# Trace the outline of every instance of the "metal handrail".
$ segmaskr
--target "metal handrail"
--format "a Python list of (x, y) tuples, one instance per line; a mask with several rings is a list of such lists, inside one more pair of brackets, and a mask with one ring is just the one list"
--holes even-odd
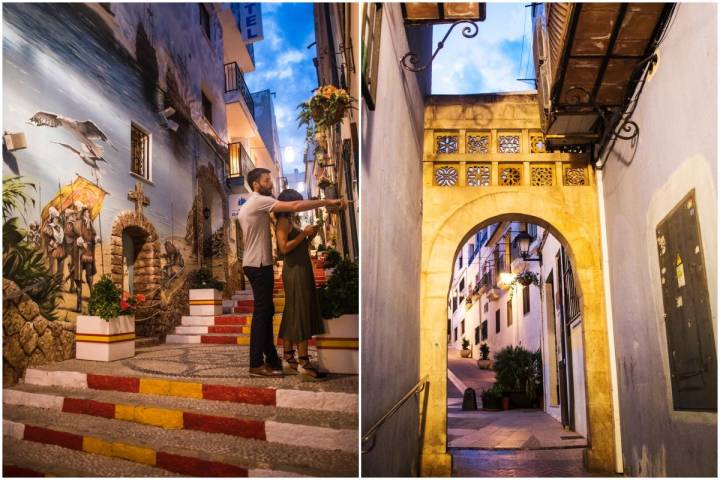
[(363, 446), (368, 441), (372, 440), (370, 447), (366, 449), (362, 448), (362, 453), (365, 454), (371, 451), (375, 445), (374, 441), (377, 431), (387, 419), (395, 413), (409, 398), (425, 389), (428, 383), (428, 375), (426, 375), (390, 409), (374, 424), (362, 438), (362, 442)]

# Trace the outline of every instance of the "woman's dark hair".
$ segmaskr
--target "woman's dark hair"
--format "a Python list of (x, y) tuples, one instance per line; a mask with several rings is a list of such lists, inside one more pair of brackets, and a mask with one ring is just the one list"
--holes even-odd
[[(285, 189), (278, 195), (277, 200), (279, 201), (290, 202), (294, 201), (303, 200), (303, 195), (293, 189)], [(279, 219), (285, 217), (289, 218), (294, 214), (291, 212), (276, 212), (275, 216)]]

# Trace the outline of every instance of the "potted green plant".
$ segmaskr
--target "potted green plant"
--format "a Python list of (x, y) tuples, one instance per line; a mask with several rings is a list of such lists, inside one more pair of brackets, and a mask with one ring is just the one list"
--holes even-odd
[(324, 286), (318, 289), (318, 298), (325, 329), (325, 334), (316, 336), (316, 345), (319, 364), (321, 368), (333, 373), (358, 373), (358, 351), (359, 323), (358, 319), (359, 303), (358, 299), (359, 285), (358, 264), (345, 260), (340, 260), (337, 264), (333, 274)]
[(540, 280), (538, 275), (534, 272), (527, 270), (515, 277), (515, 281), (523, 286), (529, 286), (531, 283), (539, 287), (540, 285)]
[(478, 368), (483, 369), (489, 369), (492, 363), (492, 362), (489, 358), (490, 347), (484, 341), (479, 347), (481, 358), (477, 362)]
[(481, 394), (482, 404), (482, 409), (489, 411), (498, 411), (502, 409), (503, 387), (498, 384), (494, 384), (491, 388), (483, 390)]
[(470, 342), (467, 338), (463, 337), (462, 342), (462, 346), (461, 357), (464, 358), (469, 358), (472, 356), (472, 352), (470, 349)]
[(135, 356), (135, 330), (134, 311), (137, 305), (145, 300), (143, 294), (134, 295), (124, 292), (112, 282), (108, 276), (103, 276), (92, 288), (88, 306), (89, 315), (78, 315), (76, 322), (76, 358), (86, 360), (111, 361)]
[(189, 274), (189, 314), (192, 316), (213, 316), (222, 314), (222, 292), (224, 289), (224, 283), (216, 279), (211, 271), (206, 266), (194, 271)]
[(333, 273), (332, 269), (334, 269), (338, 263), (342, 260), (342, 256), (336, 249), (330, 248), (325, 252), (323, 262), (323, 268), (325, 269), (328, 276)]
[(323, 130), (333, 126), (341, 122), (346, 112), (353, 107), (354, 98), (348, 94), (346, 90), (338, 88), (332, 85), (325, 85), (315, 90), (312, 97), (309, 100), (298, 105), (300, 112), (297, 118), (300, 126), (305, 125), (307, 128), (307, 135), (311, 138), (317, 134), (319, 130)]
[(542, 380), (542, 374), (538, 367), (537, 358), (541, 353), (533, 353), (520, 346), (507, 346), (495, 355), (494, 362), (492, 367), (496, 374), (496, 382), (501, 385), (508, 394), (512, 405), (518, 408), (529, 408), (536, 399)]

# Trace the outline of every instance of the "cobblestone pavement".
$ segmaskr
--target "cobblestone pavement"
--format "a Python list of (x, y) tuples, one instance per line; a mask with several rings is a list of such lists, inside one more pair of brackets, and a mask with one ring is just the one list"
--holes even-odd
[(574, 448), (572, 449), (535, 450), (476, 450), (454, 449), (449, 450), (453, 457), (453, 470), (452, 475), (458, 477), (577, 477), (596, 476), (586, 471), (583, 466), (583, 448)]
[[(482, 370), (477, 367), (477, 359), (471, 358), (460, 358), (460, 350), (452, 348), (448, 348), (448, 369), (466, 386), (474, 389), (478, 398), (483, 390), (491, 387), (495, 382), (495, 373), (491, 370)], [(454, 393), (459, 392), (459, 395), (448, 393), (448, 397), (455, 396), (462, 396), (462, 392), (460, 392), (458, 387), (453, 384)]]
[[(137, 348), (135, 357), (111, 362), (97, 362), (73, 359), (36, 368), (47, 370), (89, 372), (99, 374), (126, 376), (145, 376), (162, 377), (206, 383), (277, 388), (290, 388), (306, 390), (354, 393), (358, 392), (358, 375), (330, 374), (327, 380), (319, 382), (308, 380), (300, 375), (287, 375), (280, 379), (250, 378), (248, 373), (249, 357), (249, 347), (237, 345), (165, 345)], [(311, 356), (315, 357), (315, 350), (311, 349)]]

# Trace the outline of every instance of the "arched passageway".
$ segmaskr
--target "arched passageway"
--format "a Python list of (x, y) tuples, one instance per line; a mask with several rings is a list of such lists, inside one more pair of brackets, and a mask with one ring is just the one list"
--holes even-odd
[(615, 464), (614, 430), (608, 342), (601, 266), (600, 231), (595, 186), (541, 189), (489, 187), (483, 189), (463, 188), (454, 189), (451, 203), (443, 186), (426, 186), (424, 193), (423, 248), (421, 283), (421, 358), (420, 377), (428, 375), (430, 383), (428, 405), (424, 420), (425, 424), (422, 457), (423, 475), (450, 475), (451, 459), (447, 452), (446, 417), (447, 387), (447, 347), (446, 324), (437, 320), (447, 316), (447, 294), (452, 275), (453, 261), (462, 245), (481, 226), (505, 220), (513, 220), (538, 224), (546, 228), (565, 245), (573, 266), (583, 313), (583, 341), (585, 345), (585, 372), (587, 399), (588, 447), (586, 454), (587, 469), (598, 471), (612, 471)]

